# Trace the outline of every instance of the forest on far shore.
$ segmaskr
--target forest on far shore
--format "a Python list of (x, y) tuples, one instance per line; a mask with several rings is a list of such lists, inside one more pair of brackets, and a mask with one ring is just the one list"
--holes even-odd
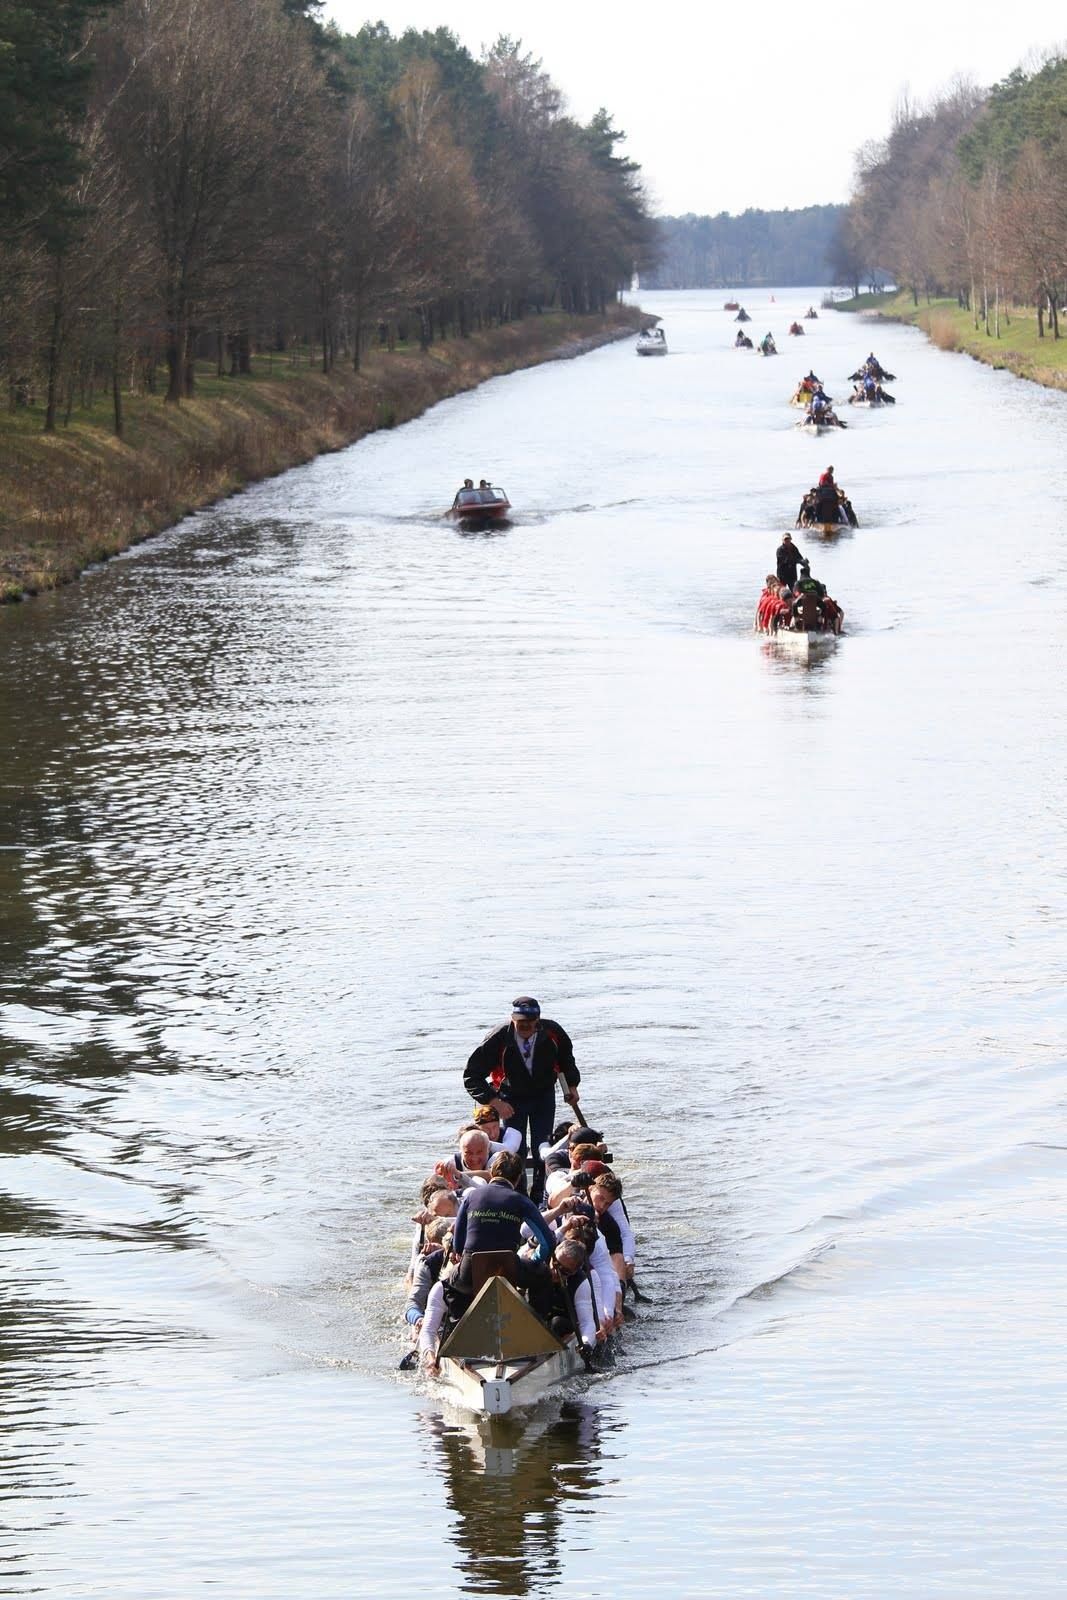
[(421, 346), (552, 307), (571, 313), (600, 313), (650, 260), (654, 236), (637, 165), (619, 150), (624, 137), (603, 109), (584, 124), (568, 115), (553, 79), (519, 42), (502, 36), (476, 60), (447, 28), (393, 35), (379, 22), (348, 36), (324, 24), (317, 0), (0, 0), (0, 383), (12, 414), (43, 404), (44, 429), (51, 433), (98, 392), (112, 394), (114, 433), (123, 436), (125, 394), (156, 394), (176, 406), (194, 393), (198, 361), (235, 380), (251, 376), (253, 352), (312, 348), (324, 373), (341, 361), (357, 369), (370, 342), (408, 340)]
[(911, 292), (914, 301), (948, 295), (998, 338), (1006, 307), (1034, 307), (1038, 338), (1061, 338), (1060, 318), (1067, 301), (1067, 54), (1054, 50), (1035, 70), (1018, 69), (988, 90), (961, 79), (924, 104), (903, 95), (895, 107), (888, 137), (866, 144), (857, 154), (854, 192), (838, 233), (833, 281), (854, 288), (888, 277)]
[(770, 285), (815, 285), (831, 283), (835, 238), (846, 207), (839, 205), (818, 205), (796, 210), (768, 211), (749, 209), (740, 215), (661, 217), (656, 222), (658, 265), (641, 276), (642, 286), (651, 289), (731, 288)]

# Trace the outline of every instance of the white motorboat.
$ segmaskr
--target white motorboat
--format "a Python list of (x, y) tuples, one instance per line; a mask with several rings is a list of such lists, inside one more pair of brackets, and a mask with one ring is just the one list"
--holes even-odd
[(664, 332), (662, 328), (647, 329), (639, 335), (636, 344), (636, 351), (639, 356), (660, 356), (668, 354), (668, 350)]

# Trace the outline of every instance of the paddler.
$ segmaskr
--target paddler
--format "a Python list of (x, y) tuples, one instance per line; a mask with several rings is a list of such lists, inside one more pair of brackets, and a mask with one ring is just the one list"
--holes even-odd
[[(524, 1169), (520, 1158), (505, 1151), (492, 1160), (488, 1183), (466, 1191), (455, 1221), (452, 1249), (460, 1265), (445, 1295), (449, 1316), (457, 1323), (473, 1297), (471, 1256), (476, 1253), (507, 1251), (516, 1253), (516, 1277), (518, 1286), (527, 1292), (532, 1307), (545, 1319), (550, 1312), (551, 1288), (545, 1264), (552, 1254), (555, 1239), (535, 1202), (515, 1189)], [(517, 1255), (525, 1223), (536, 1241), (537, 1251), (533, 1260)]]

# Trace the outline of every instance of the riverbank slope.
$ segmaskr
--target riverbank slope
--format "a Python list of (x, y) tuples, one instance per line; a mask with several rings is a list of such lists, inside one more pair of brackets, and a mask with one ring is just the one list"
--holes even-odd
[(374, 351), (358, 372), (336, 368), (329, 376), (290, 356), (256, 357), (251, 377), (219, 378), (211, 366), (197, 372), (197, 396), (176, 407), (151, 394), (124, 397), (125, 427), (122, 441), (112, 432), (110, 396), (101, 396), (48, 436), (42, 432), (40, 407), (29, 406), (0, 416), (0, 600), (12, 600), (69, 582), (88, 567), (173, 524), (183, 516), (252, 482), (416, 417), (441, 400), (470, 389), (490, 378), (547, 361), (574, 356), (630, 334), (649, 320), (636, 307), (618, 306), (600, 318), (549, 313), (430, 347)]
[(992, 307), (988, 334), (983, 321), (975, 329), (973, 312), (960, 307), (954, 297), (938, 298), (915, 305), (910, 291), (863, 294), (847, 300), (834, 302), (833, 310), (863, 313), (873, 318), (918, 326), (940, 349), (960, 351), (997, 369), (1004, 369), (1047, 387), (1067, 390), (1067, 339), (1054, 340), (1046, 327), (1044, 338), (1038, 338), (1036, 310), (1001, 306), (999, 338), (995, 332)]

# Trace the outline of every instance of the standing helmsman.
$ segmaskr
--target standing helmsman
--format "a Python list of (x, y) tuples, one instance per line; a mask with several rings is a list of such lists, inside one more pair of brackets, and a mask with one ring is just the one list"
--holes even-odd
[(793, 542), (790, 534), (786, 532), (776, 552), (776, 564), (777, 576), (780, 582), (792, 588), (796, 582), (798, 567), (804, 559), (799, 549)]
[(572, 1042), (559, 1023), (541, 1017), (538, 1001), (526, 995), (514, 1000), (510, 1023), (490, 1032), (469, 1058), (464, 1075), (464, 1087), (474, 1100), (497, 1108), (509, 1129), (517, 1129), (523, 1138), (522, 1158), (531, 1150), (533, 1158), (531, 1197), (540, 1203), (544, 1187), (544, 1169), (538, 1146), (549, 1140), (555, 1118), (555, 1083), (560, 1074), (565, 1080), (564, 1099), (577, 1107), (580, 1074), (575, 1064)]

